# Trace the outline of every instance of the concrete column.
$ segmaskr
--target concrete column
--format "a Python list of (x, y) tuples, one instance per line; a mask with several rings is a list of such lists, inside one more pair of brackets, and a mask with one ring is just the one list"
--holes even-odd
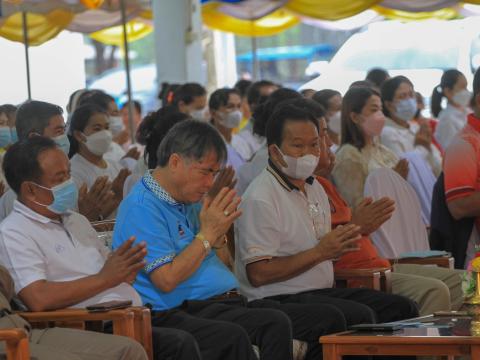
[(203, 60), (201, 38), (202, 26), (200, 0), (156, 0), (152, 2), (154, 17), (154, 32), (156, 48), (157, 74), (158, 83), (167, 82), (181, 83), (186, 82), (198, 82), (204, 84), (206, 81), (205, 71), (202, 71), (202, 64)]

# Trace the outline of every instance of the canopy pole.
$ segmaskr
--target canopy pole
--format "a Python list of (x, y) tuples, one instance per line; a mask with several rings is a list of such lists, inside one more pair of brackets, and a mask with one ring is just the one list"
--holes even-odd
[(254, 36), (251, 37), (252, 57), (252, 75), (253, 81), (258, 81), (260, 77), (259, 70), (259, 65), (257, 53), (257, 38)]
[(27, 14), (24, 10), (22, 13), (22, 18), (23, 36), (24, 44), (25, 56), (26, 66), (27, 86), (28, 96), (28, 100), (31, 100), (32, 96), (31, 95), (31, 85), (30, 68), (29, 49), (29, 45), (27, 17)]
[(123, 32), (124, 61), (125, 65), (126, 79), (127, 87), (128, 109), (128, 113), (131, 141), (133, 145), (136, 141), (135, 140), (135, 126), (133, 116), (133, 109), (134, 105), (132, 99), (132, 91), (130, 71), (129, 46), (127, 32), (127, 24), (126, 11), (125, 0), (120, 0), (121, 8), (121, 12)]

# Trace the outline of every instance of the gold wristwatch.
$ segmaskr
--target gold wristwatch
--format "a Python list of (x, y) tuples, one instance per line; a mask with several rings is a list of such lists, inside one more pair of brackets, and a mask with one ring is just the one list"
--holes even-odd
[(211, 246), (209, 242), (202, 233), (198, 233), (196, 236), (202, 243), (205, 250), (206, 255), (208, 255), (211, 251)]

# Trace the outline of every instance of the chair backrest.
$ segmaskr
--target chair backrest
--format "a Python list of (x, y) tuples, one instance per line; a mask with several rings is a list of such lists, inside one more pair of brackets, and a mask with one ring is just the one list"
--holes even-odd
[(384, 168), (374, 170), (370, 173), (366, 180), (364, 191), (364, 195), (377, 199), (384, 197), (389, 197), (395, 201), (395, 210), (391, 219), (386, 222), (375, 232), (371, 234), (371, 238), (381, 256), (387, 258), (397, 258), (403, 253), (408, 252), (429, 250), (428, 236), (424, 222), (422, 220), (421, 208), (420, 203), (416, 194), (412, 187), (399, 175), (394, 170)]
[(420, 202), (421, 208), (422, 218), (426, 226), (430, 226), (431, 209), (431, 205), (433, 190), (436, 180), (435, 176), (432, 171), (429, 165), (426, 161), (418, 152), (412, 151), (404, 154), (403, 157), (409, 161), (409, 172), (407, 180), (408, 182), (414, 189)]
[(100, 221), (92, 222), (91, 224), (93, 228), (97, 231), (98, 237), (101, 242), (105, 244), (106, 247), (110, 249), (112, 248), (113, 236), (113, 231), (115, 224), (115, 220), (102, 220), (104, 221)]

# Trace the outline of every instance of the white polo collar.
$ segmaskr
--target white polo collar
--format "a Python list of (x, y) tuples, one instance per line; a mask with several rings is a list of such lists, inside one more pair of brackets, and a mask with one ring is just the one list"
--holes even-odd
[[(41, 223), (46, 224), (51, 222), (55, 223), (59, 223), (58, 221), (51, 219), (36, 212), (17, 200), (15, 200), (13, 210), (18, 212), (30, 219)], [(61, 214), (62, 219), (69, 216), (71, 212), (69, 210), (66, 214), (62, 215)]]

